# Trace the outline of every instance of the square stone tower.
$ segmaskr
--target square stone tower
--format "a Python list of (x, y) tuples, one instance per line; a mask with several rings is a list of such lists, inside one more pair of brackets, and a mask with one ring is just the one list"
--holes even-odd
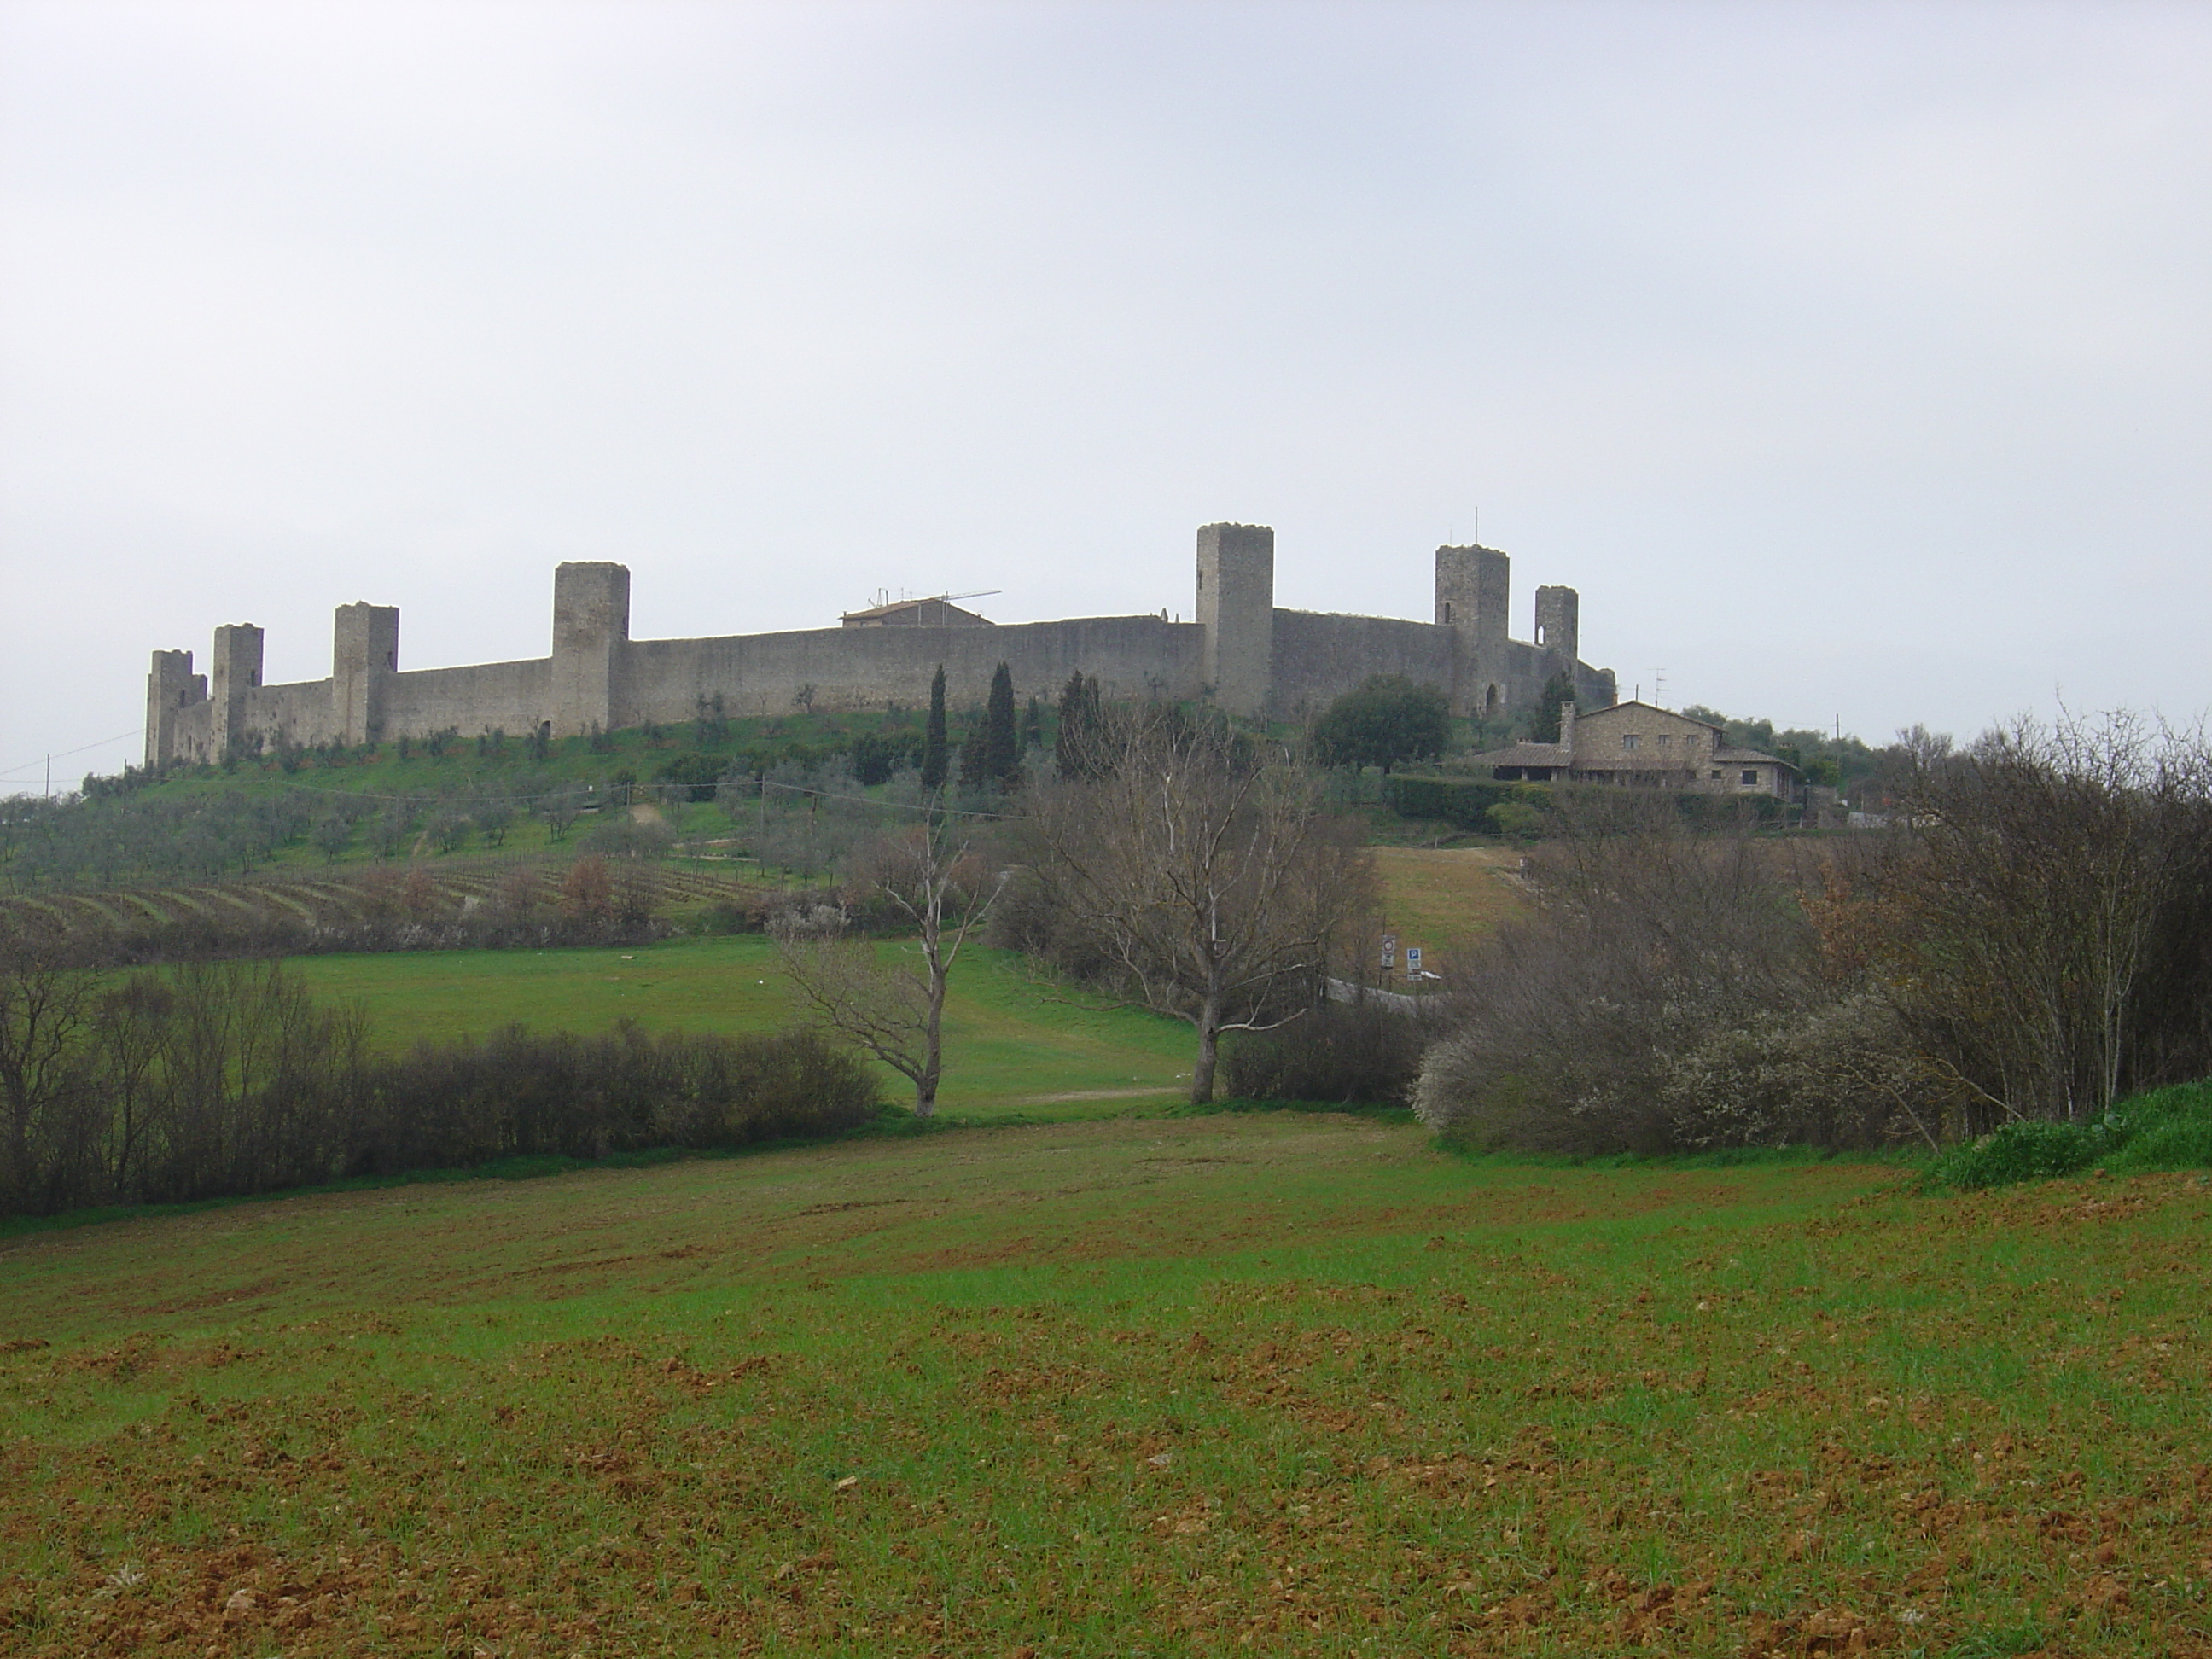
[(1273, 532), (1267, 526), (1216, 524), (1201, 526), (1197, 533), (1196, 617), (1204, 629), (1202, 677), (1220, 708), (1235, 714), (1255, 716), (1266, 713), (1273, 687)]
[(626, 566), (602, 561), (560, 563), (556, 571), (551, 670), (551, 721), (556, 737), (575, 736), (593, 729), (611, 730), (627, 721), (623, 677), (628, 651), (630, 609), (630, 573)]
[(207, 678), (192, 673), (192, 652), (157, 650), (152, 653), (148, 689), (145, 765), (151, 770), (167, 767), (179, 758), (178, 728), (181, 712), (207, 699)]
[(1553, 659), (1550, 672), (1564, 672), (1571, 678), (1576, 674), (1578, 658), (1578, 593), (1575, 588), (1554, 586), (1540, 586), (1535, 593), (1535, 644)]
[(248, 726), (246, 714), (250, 693), (262, 684), (264, 661), (264, 629), (254, 624), (222, 625), (215, 630), (210, 663), (210, 696), (215, 706), (211, 712), (210, 738), (213, 758), (222, 758), (242, 750)]
[(1501, 551), (1478, 545), (1437, 547), (1435, 557), (1435, 623), (1453, 631), (1453, 675), (1450, 710), (1455, 715), (1482, 717), (1495, 714), (1504, 707), (1511, 686), (1506, 662), (1510, 591), (1510, 557)]
[(335, 613), (331, 728), (348, 746), (372, 744), (383, 740), (388, 688), (398, 672), (398, 609), (356, 603), (339, 607)]

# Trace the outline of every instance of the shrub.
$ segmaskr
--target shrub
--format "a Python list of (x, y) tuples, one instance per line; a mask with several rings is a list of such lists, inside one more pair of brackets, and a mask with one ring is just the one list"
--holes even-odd
[(595, 1037), (507, 1028), (485, 1039), (422, 1045), (396, 1059), (368, 1056), (359, 1014), (317, 1004), (279, 965), (265, 963), (203, 963), (101, 981), (67, 957), (0, 939), (0, 1059), (33, 1054), (12, 1134), (0, 1139), (0, 1214), (49, 1213), (94, 1204), (172, 1202), (277, 1190), (351, 1175), (471, 1165), (513, 1156), (592, 1157), (654, 1146), (724, 1148), (772, 1139), (835, 1134), (861, 1124), (878, 1109), (874, 1077), (855, 1059), (810, 1030), (747, 1037), (645, 1034), (629, 1024)]
[(1928, 1187), (1961, 1192), (2074, 1174), (2091, 1165), (2117, 1146), (2117, 1138), (2103, 1119), (2093, 1124), (2045, 1121), (2015, 1121), (1980, 1139), (1950, 1149), (1931, 1164), (1923, 1179)]
[(1228, 1093), (1242, 1098), (1356, 1104), (1405, 1104), (1419, 1068), (1425, 1035), (1420, 1018), (1395, 1011), (1377, 999), (1355, 1003), (1327, 1002), (1271, 1030), (1238, 1034), (1227, 1049), (1224, 1074)]
[(859, 1062), (810, 1030), (736, 1038), (670, 1033), (651, 1037), (628, 1022), (601, 1036), (533, 1035), (518, 1024), (484, 1039), (419, 1046), (410, 1054), (375, 1068), (371, 1103), (357, 1127), (348, 1168), (356, 1174), (473, 1164), (514, 1156), (550, 1155), (591, 1158), (656, 1145), (720, 1149), (772, 1139), (832, 1134), (860, 1125), (877, 1110), (876, 1083)]
[(1493, 827), (1489, 813), (1493, 807), (1515, 801), (1528, 805), (1540, 801), (1548, 792), (1543, 786), (1527, 786), (1479, 780), (1395, 775), (1384, 781), (1385, 799), (1392, 810), (1403, 817), (1443, 821), (1463, 830), (1481, 831)]
[(1808, 1038), (1788, 1077), (1769, 1064), (1781, 1039), (1836, 995), (1822, 980), (1818, 936), (1796, 902), (1791, 882), (1748, 836), (1692, 836), (1667, 801), (1607, 791), (1611, 799), (1564, 797), (1553, 823), (1560, 837), (1534, 859), (1544, 905), (1534, 921), (1493, 935), (1459, 974), (1452, 1029), (1426, 1054), (1413, 1103), (1425, 1121), (1488, 1144), (1559, 1152), (1662, 1152), (1689, 1145), (1759, 1144), (1790, 1133), (1819, 1097), (1818, 1041)]
[(2212, 1167), (2212, 1081), (2165, 1088), (2124, 1101), (2101, 1117), (2084, 1121), (2031, 1120), (2010, 1122), (1977, 1140), (1954, 1147), (1931, 1164), (1922, 1181), (1926, 1188), (1961, 1192), (2069, 1175), (2099, 1164), (2115, 1172)]

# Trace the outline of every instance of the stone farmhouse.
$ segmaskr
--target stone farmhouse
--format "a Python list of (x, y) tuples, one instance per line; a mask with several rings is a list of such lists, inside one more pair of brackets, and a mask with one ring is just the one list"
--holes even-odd
[(1468, 765), (1487, 769), (1492, 779), (1510, 781), (1571, 781), (1735, 795), (1766, 795), (1793, 801), (1802, 793), (1799, 769), (1771, 753), (1726, 744), (1722, 727), (1632, 699), (1583, 715), (1574, 702), (1562, 705), (1559, 742), (1550, 744), (1526, 742), (1468, 757)]
[(398, 608), (357, 603), (337, 609), (332, 675), (313, 682), (264, 684), (263, 629), (247, 623), (216, 628), (208, 673), (196, 673), (189, 650), (155, 650), (148, 682), (147, 765), (155, 769), (281, 745), (363, 744), (447, 731), (562, 736), (688, 720), (710, 702), (736, 717), (919, 706), (942, 664), (954, 704), (981, 702), (996, 664), (1006, 661), (1024, 692), (1050, 696), (1078, 670), (1099, 680), (1109, 700), (1208, 700), (1237, 716), (1290, 718), (1320, 708), (1373, 673), (1396, 674), (1445, 689), (1455, 713), (1490, 716), (1534, 707), (1553, 672), (1571, 673), (1583, 707), (1613, 703), (1616, 676), (1579, 660), (1577, 592), (1557, 586), (1536, 589), (1534, 643), (1509, 638), (1510, 558), (1480, 545), (1436, 550), (1434, 619), (1418, 621), (1283, 609), (1275, 605), (1272, 528), (1217, 523), (1197, 532), (1195, 621), (1170, 621), (1167, 612), (1001, 625), (936, 597), (846, 613), (836, 628), (702, 639), (631, 640), (629, 568), (612, 562), (562, 562), (555, 571), (550, 655), (521, 661), (402, 671)]

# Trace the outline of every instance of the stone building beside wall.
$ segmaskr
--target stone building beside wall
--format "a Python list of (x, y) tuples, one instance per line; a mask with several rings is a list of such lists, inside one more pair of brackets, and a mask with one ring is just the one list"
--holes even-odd
[(1787, 801), (1799, 799), (1802, 785), (1798, 769), (1773, 754), (1727, 744), (1722, 727), (1632, 699), (1583, 715), (1574, 702), (1561, 706), (1559, 742), (1550, 744), (1526, 742), (1468, 757), (1466, 764), (1487, 769), (1493, 779), (1506, 781), (1571, 781), (1738, 795), (1770, 795)]
[(1613, 703), (1616, 677), (1578, 659), (1578, 597), (1571, 587), (1538, 588), (1534, 643), (1509, 638), (1510, 559), (1487, 547), (1439, 547), (1435, 553), (1435, 617), (1427, 622), (1280, 609), (1274, 603), (1273, 530), (1221, 523), (1198, 531), (1195, 621), (1170, 622), (1166, 612), (1004, 625), (934, 599), (847, 614), (836, 628), (714, 638), (639, 641), (629, 638), (629, 569), (614, 562), (562, 562), (555, 572), (551, 650), (549, 658), (426, 670), (399, 668), (398, 609), (357, 603), (337, 610), (331, 678), (275, 686), (263, 683), (263, 629), (248, 623), (216, 628), (207, 673), (195, 673), (190, 650), (155, 651), (148, 683), (147, 764), (154, 769), (276, 745), (363, 744), (447, 731), (566, 736), (691, 718), (704, 700), (738, 717), (788, 714), (803, 696), (816, 712), (921, 706), (941, 664), (955, 703), (981, 702), (995, 665), (1004, 660), (1025, 693), (1052, 694), (1076, 671), (1098, 678), (1109, 700), (1210, 700), (1238, 716), (1289, 718), (1318, 708), (1374, 673), (1396, 674), (1445, 689), (1455, 714), (1493, 716), (1533, 708), (1554, 671), (1571, 673), (1583, 707)]

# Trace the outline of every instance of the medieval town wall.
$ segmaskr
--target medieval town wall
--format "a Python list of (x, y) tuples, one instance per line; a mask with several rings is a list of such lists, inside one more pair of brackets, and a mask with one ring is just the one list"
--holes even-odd
[(240, 748), (365, 743), (499, 730), (520, 736), (548, 727), (555, 737), (692, 719), (704, 702), (735, 717), (922, 706), (940, 664), (954, 707), (981, 705), (997, 664), (1008, 664), (1019, 696), (1051, 698), (1077, 671), (1097, 678), (1109, 701), (1210, 700), (1234, 714), (1292, 717), (1316, 711), (1373, 674), (1395, 675), (1443, 688), (1455, 713), (1495, 715), (1537, 705), (1545, 683), (1562, 659), (1572, 665), (1581, 707), (1598, 709), (1617, 700), (1613, 675), (1568, 655), (1578, 640), (1578, 600), (1572, 588), (1538, 590), (1539, 646), (1509, 638), (1510, 559), (1497, 549), (1440, 547), (1436, 553), (1437, 613), (1432, 622), (1277, 609), (1273, 603), (1273, 531), (1263, 526), (1208, 525), (1198, 532), (1196, 622), (1171, 623), (1164, 613), (1000, 625), (843, 627), (716, 638), (630, 641), (630, 571), (614, 562), (566, 562), (556, 568), (551, 654), (520, 661), (399, 672), (398, 611), (360, 603), (337, 610), (331, 678), (263, 686), (263, 629), (245, 623), (216, 629), (207, 674), (194, 674), (191, 652), (156, 651), (147, 684), (148, 764), (219, 760)]
[(386, 721), (391, 736), (423, 737), (448, 728), (468, 737), (495, 729), (519, 736), (532, 733), (550, 715), (550, 659), (534, 659), (405, 672), (394, 676), (386, 692)]
[(1274, 659), (1273, 711), (1285, 718), (1318, 710), (1371, 675), (1394, 675), (1450, 690), (1453, 669), (1453, 631), (1433, 624), (1400, 619), (1276, 609), (1273, 619)]
[(926, 706), (936, 667), (945, 667), (948, 702), (955, 708), (982, 704), (997, 663), (1007, 662), (1019, 697), (1053, 698), (1078, 670), (1099, 679), (1109, 700), (1186, 699), (1198, 695), (1204, 633), (1200, 625), (1139, 615), (984, 627), (837, 629), (707, 639), (631, 641), (625, 659), (623, 724), (689, 720), (701, 698), (721, 695), (726, 713), (737, 716), (788, 714), (811, 687), (812, 708), (823, 712)]

